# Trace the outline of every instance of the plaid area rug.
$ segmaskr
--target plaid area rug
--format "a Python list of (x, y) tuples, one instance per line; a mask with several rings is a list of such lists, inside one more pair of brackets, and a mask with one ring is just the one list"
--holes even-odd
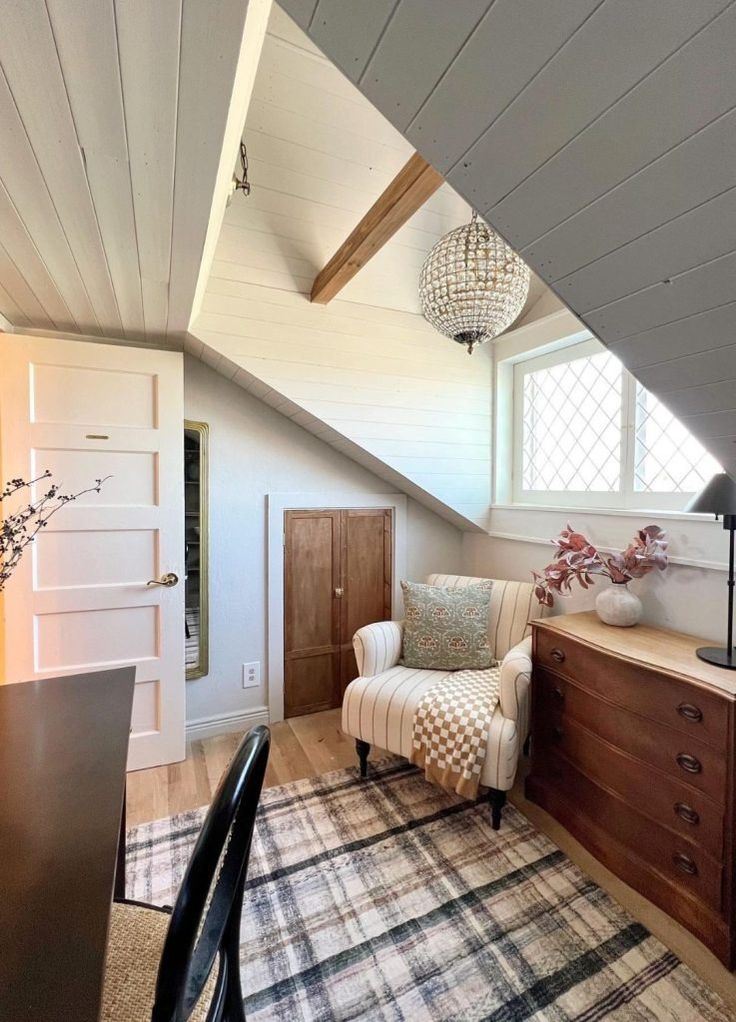
[[(246, 1013), (250, 1022), (343, 1022), (360, 1019), (399, 1022), (515, 1022), (543, 1020), (593, 1022), (600, 1019), (693, 1022), (736, 1019), (723, 1002), (668, 950), (589, 879), (515, 809), (507, 807), (500, 832), (490, 830), (487, 805), (471, 803), (433, 787), (403, 760), (390, 759), (371, 770), (371, 780), (362, 783), (354, 770), (340, 771), (264, 791), (245, 898), (242, 935), (242, 971)], [(133, 828), (128, 835), (128, 896), (157, 903), (172, 903), (205, 809)]]

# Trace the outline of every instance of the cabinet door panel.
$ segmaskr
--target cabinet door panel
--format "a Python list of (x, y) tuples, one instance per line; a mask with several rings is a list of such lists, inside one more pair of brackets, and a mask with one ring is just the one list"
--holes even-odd
[(341, 671), (342, 691), (359, 674), (352, 646), (352, 637), (359, 628), (391, 617), (392, 512), (387, 509), (353, 509), (343, 512), (342, 555), (342, 586), (344, 594), (341, 603)]
[(336, 592), (340, 585), (340, 535), (341, 519), (339, 511), (287, 511), (285, 515), (284, 604), (285, 666), (285, 716), (294, 716), (339, 705), (339, 671), (340, 631), (339, 608)]

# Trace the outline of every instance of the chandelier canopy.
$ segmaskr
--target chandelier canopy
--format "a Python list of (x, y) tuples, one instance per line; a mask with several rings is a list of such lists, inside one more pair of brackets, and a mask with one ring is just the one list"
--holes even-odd
[(471, 222), (448, 233), (437, 242), (428, 255), (420, 273), (419, 292), (422, 312), (426, 320), (441, 333), (466, 346), (471, 354), (475, 346), (498, 336), (516, 319), (527, 299), (530, 281), (530, 269), (495, 231), (478, 218), (474, 211)]

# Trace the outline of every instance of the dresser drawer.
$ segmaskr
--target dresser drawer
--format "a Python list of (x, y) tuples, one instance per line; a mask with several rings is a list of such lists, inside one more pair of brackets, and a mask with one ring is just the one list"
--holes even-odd
[(538, 626), (535, 630), (534, 658), (537, 665), (550, 668), (576, 681), (584, 688), (641, 715), (666, 724), (685, 734), (713, 744), (725, 752), (728, 729), (728, 700), (697, 686), (643, 666), (625, 661), (562, 634)]
[(647, 863), (679, 889), (688, 892), (719, 913), (722, 905), (722, 867), (720, 863), (686, 841), (649, 820), (616, 796), (601, 788), (578, 770), (561, 755), (546, 747), (541, 754), (537, 776), (546, 778), (546, 783), (556, 788), (562, 798), (596, 825), (631, 850), (634, 855)]
[(708, 794), (713, 799), (722, 803), (726, 792), (726, 758), (722, 751), (694, 736), (633, 715), (623, 707), (606, 702), (584, 688), (538, 666), (534, 676), (534, 698), (540, 700), (541, 720), (555, 716), (557, 725), (571, 718), (583, 725), (590, 731), (622, 750)]
[(538, 759), (548, 750), (561, 753), (587, 777), (616, 793), (632, 807), (720, 860), (723, 852), (723, 810), (718, 804), (674, 777), (665, 776), (602, 741), (572, 718), (551, 714), (546, 717), (535, 710), (533, 757), (534, 774), (544, 774), (538, 768)]

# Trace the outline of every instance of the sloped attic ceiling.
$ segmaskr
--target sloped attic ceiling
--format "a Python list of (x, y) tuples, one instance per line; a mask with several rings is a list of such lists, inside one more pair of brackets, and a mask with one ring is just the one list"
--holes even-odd
[(66, 0), (9, 0), (0, 5), (0, 315), (11, 328), (47, 330), (159, 344), (188, 328), (210, 231), (218, 231), (252, 78), (266, 24), (270, 0), (220, 0), (215, 4), (177, 0), (161, 2), (70, 2)]
[(736, 187), (736, 4), (727, 0), (468, 0), (450, 5), (440, 0), (282, 0), (284, 8), (392, 123), (507, 240), (648, 389), (656, 393), (733, 475), (736, 471)]
[[(472, 357), (430, 328), (420, 315), (417, 286), (422, 261), (441, 235), (469, 219), (471, 209), (448, 185), (441, 188), (327, 306), (310, 305), (308, 298), (315, 276), (411, 155), (414, 150), (292, 21), (274, 4), (245, 129), (252, 192), (248, 198), (236, 195), (227, 211), (200, 315), (192, 326), (191, 349), (296, 420), (464, 529), (484, 524), (490, 504), (491, 454), (491, 375), (488, 354), (481, 349)], [(523, 314), (548, 290), (535, 278)]]

